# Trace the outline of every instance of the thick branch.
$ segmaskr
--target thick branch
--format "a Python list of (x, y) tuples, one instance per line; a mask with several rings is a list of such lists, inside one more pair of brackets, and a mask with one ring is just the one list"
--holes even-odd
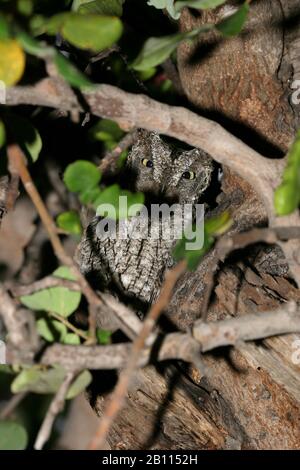
[[(247, 180), (258, 193), (264, 202), (270, 219), (274, 218), (273, 205), (273, 190), (279, 181), (283, 166), (283, 161), (268, 160), (260, 155), (237, 138), (233, 136), (218, 124), (181, 107), (174, 107), (160, 103), (143, 95), (131, 94), (109, 85), (100, 85), (91, 90), (83, 93), (92, 113), (97, 116), (113, 119), (124, 129), (129, 129), (141, 127), (174, 137), (196, 147), (201, 148), (211, 155), (219, 163), (227, 165), (234, 171)], [(48, 79), (39, 83), (34, 87), (12, 87), (7, 92), (7, 105), (28, 104), (46, 106), (67, 110), (71, 110), (69, 100), (64, 98), (54, 80)], [(81, 110), (80, 104), (77, 110)]]
[(296, 304), (291, 303), (283, 308), (275, 311), (255, 313), (242, 316), (243, 317), (233, 318), (217, 322), (204, 323), (200, 320), (195, 323), (193, 329), (193, 336), (201, 345), (202, 353), (222, 346), (235, 345), (240, 342), (261, 339), (273, 336), (290, 333), (300, 333), (300, 311), (296, 309)]

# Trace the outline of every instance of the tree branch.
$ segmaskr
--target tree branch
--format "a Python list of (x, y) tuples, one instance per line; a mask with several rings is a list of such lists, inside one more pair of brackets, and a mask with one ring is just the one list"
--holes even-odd
[[(273, 200), (273, 190), (279, 182), (284, 164), (283, 160), (270, 160), (262, 156), (225, 130), (217, 123), (200, 116), (182, 107), (175, 107), (160, 103), (144, 95), (128, 93), (111, 85), (99, 85), (88, 91), (84, 91), (83, 95), (90, 107), (91, 113), (97, 116), (115, 120), (125, 130), (141, 127), (174, 137), (191, 145), (202, 149), (211, 155), (219, 163), (227, 165), (251, 184), (263, 200), (270, 220), (274, 219)], [(62, 94), (54, 80), (46, 79), (31, 87), (12, 87), (7, 90), (6, 105), (26, 104), (44, 106), (48, 106), (71, 111), (70, 102)], [(78, 103), (78, 110), (82, 111), (81, 107)]]
[(50, 405), (40, 429), (34, 445), (34, 449), (41, 450), (50, 437), (51, 431), (56, 417), (63, 409), (66, 395), (70, 385), (75, 375), (75, 372), (68, 372), (66, 375), (64, 380), (57, 392)]
[(200, 320), (196, 322), (193, 327), (193, 336), (201, 345), (201, 351), (205, 352), (222, 346), (235, 345), (240, 342), (261, 339), (273, 336), (291, 333), (300, 333), (300, 311), (294, 302), (291, 302), (282, 308), (275, 311), (248, 314), (241, 317), (228, 319), (216, 322), (204, 323)]

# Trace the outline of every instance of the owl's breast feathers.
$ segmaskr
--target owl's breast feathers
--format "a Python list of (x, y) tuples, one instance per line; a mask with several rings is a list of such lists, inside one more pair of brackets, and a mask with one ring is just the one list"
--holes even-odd
[[(171, 251), (174, 244), (174, 239), (168, 237), (168, 230), (165, 231), (165, 238), (161, 237), (162, 222), (158, 222), (156, 227), (152, 222), (150, 236), (140, 236), (136, 233), (122, 239), (118, 234), (118, 223), (116, 236), (100, 234), (96, 227), (100, 219), (96, 217), (89, 226), (80, 244), (79, 253), (79, 263), (82, 272), (90, 278), (94, 275), (100, 278), (106, 287), (114, 286), (128, 297), (133, 297), (148, 303), (153, 301), (158, 294), (165, 269), (172, 266), (173, 262)], [(135, 221), (133, 217), (128, 228), (134, 227)]]

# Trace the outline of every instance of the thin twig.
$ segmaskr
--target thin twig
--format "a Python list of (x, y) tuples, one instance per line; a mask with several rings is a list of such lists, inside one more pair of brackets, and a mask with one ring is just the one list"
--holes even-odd
[(77, 335), (85, 340), (89, 339), (88, 338), (88, 335), (86, 334), (81, 330), (77, 328), (73, 325), (64, 317), (54, 312), (49, 312), (49, 315), (56, 319), (66, 326), (66, 327), (72, 331)]
[(170, 300), (174, 286), (179, 278), (186, 269), (186, 262), (181, 260), (173, 269), (166, 273), (165, 280), (162, 286), (161, 291), (156, 303), (150, 309), (143, 323), (142, 329), (133, 343), (126, 367), (121, 373), (117, 384), (112, 394), (112, 397), (105, 410), (98, 429), (94, 437), (89, 446), (91, 450), (101, 449), (111, 426), (118, 413), (123, 405), (128, 388), (133, 375), (138, 365), (140, 355), (144, 348), (147, 340), (157, 320), (162, 312), (167, 306)]
[(98, 167), (102, 173), (107, 174), (107, 173), (112, 174), (116, 173), (117, 168), (118, 160), (120, 156), (123, 151), (128, 149), (133, 143), (136, 135), (135, 131), (131, 131), (124, 136), (113, 150), (109, 152), (107, 152), (101, 161)]
[(54, 276), (47, 276), (40, 280), (34, 282), (28, 285), (20, 285), (22, 286), (15, 285), (10, 288), (11, 291), (15, 297), (25, 296), (26, 295), (30, 295), (41, 290), (54, 287), (64, 287), (69, 289), (73, 291), (80, 291), (81, 293), (81, 288), (77, 282), (66, 279), (59, 278)]
[(77, 282), (66, 279), (59, 278), (54, 276), (47, 276), (42, 279), (32, 283), (28, 285), (20, 285), (22, 286), (15, 285), (10, 288), (11, 291), (15, 297), (25, 296), (26, 295), (30, 295), (41, 290), (50, 288), (55, 287), (64, 287), (69, 289), (73, 291), (80, 291), (81, 293), (81, 288)]
[(86, 297), (89, 304), (89, 326), (90, 340), (95, 342), (96, 318), (96, 310), (102, 303), (101, 299), (100, 299), (90, 286), (87, 281), (78, 268), (72, 258), (67, 255), (58, 235), (56, 230), (56, 226), (40, 196), (25, 164), (24, 154), (18, 145), (15, 144), (8, 147), (8, 154), (11, 166), (15, 168), (18, 172), (25, 188), (36, 208), (46, 229), (54, 251), (57, 257), (62, 264), (68, 266), (75, 277), (83, 292)]
[(12, 397), (5, 406), (1, 409), (0, 414), (0, 420), (5, 420), (18, 406), (28, 394), (28, 392), (22, 392), (17, 394), (12, 396)]
[(11, 175), (11, 179), (10, 180), (6, 198), (6, 207), (7, 211), (8, 211), (12, 210), (15, 204), (17, 198), (19, 194), (19, 176), (15, 168), (8, 164), (8, 168)]
[(34, 446), (34, 449), (41, 450), (49, 439), (54, 422), (56, 417), (63, 409), (66, 395), (68, 391), (70, 385), (75, 375), (75, 372), (68, 372), (66, 375), (64, 380), (57, 392), (50, 405), (37, 436)]

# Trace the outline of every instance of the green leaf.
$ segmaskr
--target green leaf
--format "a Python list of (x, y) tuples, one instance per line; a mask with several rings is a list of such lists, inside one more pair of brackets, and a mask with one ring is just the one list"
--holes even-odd
[(127, 158), (129, 151), (127, 150), (123, 150), (125, 151), (122, 151), (118, 158), (117, 167), (119, 169), (120, 169), (124, 166), (127, 159)]
[(190, 243), (194, 240), (187, 240), (185, 236), (178, 241), (173, 251), (173, 256), (176, 261), (179, 261), (186, 258), (188, 269), (192, 271), (196, 269), (199, 263), (203, 257), (209, 250), (213, 245), (216, 237), (222, 234), (228, 230), (232, 224), (232, 220), (228, 212), (224, 212), (224, 213), (218, 216), (205, 221), (204, 230), (204, 237), (203, 244), (202, 248), (198, 249), (186, 249), (187, 243)]
[(0, 373), (3, 373), (13, 375), (15, 374), (13, 370), (12, 371), (12, 366), (5, 364), (0, 364)]
[[(103, 216), (103, 217), (107, 216), (113, 219), (124, 219), (128, 217), (128, 212), (131, 207), (132, 206), (137, 204), (135, 214), (139, 212), (144, 202), (144, 194), (140, 192), (134, 193), (126, 190), (122, 190), (118, 184), (113, 185), (109, 186), (103, 190), (98, 198), (94, 202), (94, 206), (97, 211), (97, 215)], [(127, 202), (124, 206), (120, 204), (120, 198), (121, 196), (125, 197)], [(110, 205), (111, 209), (108, 214), (107, 209), (107, 205)]]
[(176, 20), (179, 19), (180, 15), (180, 13), (175, 10), (174, 1), (175, 0), (148, 0), (147, 3), (149, 6), (153, 6), (158, 9), (166, 9), (169, 14), (172, 18)]
[(56, 393), (64, 379), (65, 375), (65, 371), (61, 366), (55, 365), (51, 368), (45, 369), (38, 365), (23, 369), (14, 380), (11, 385), (11, 391), (14, 393), (26, 392), (27, 391), (42, 394)]
[(24, 450), (26, 447), (28, 442), (28, 438), (26, 430), (21, 424), (11, 421), (0, 421), (0, 450)]
[(102, 119), (97, 122), (94, 126), (90, 128), (89, 133), (90, 138), (94, 140), (98, 140), (104, 142), (110, 141), (117, 142), (124, 136), (124, 132), (119, 126), (116, 122), (108, 119)]
[(97, 166), (89, 161), (82, 160), (78, 160), (70, 165), (69, 164), (64, 173), (64, 181), (68, 189), (72, 192), (83, 192), (88, 189), (93, 188), (97, 186), (101, 179), (101, 173)]
[(92, 1), (86, 1), (80, 5), (78, 9), (79, 13), (94, 13), (102, 15), (112, 16), (116, 16), (121, 17), (123, 13), (123, 9), (122, 6), (125, 0), (96, 0)]
[(97, 328), (96, 334), (98, 343), (103, 345), (107, 345), (111, 343), (111, 338), (112, 332), (108, 330), (98, 329)]
[(166, 60), (183, 40), (192, 39), (202, 32), (206, 32), (213, 28), (213, 25), (205, 25), (192, 31), (161, 37), (152, 37), (147, 40), (138, 56), (131, 65), (131, 67), (138, 71), (148, 70), (150, 67), (154, 67), (160, 64)]
[(90, 87), (94, 86), (92, 82), (60, 53), (57, 52), (54, 57), (54, 62), (57, 68), (58, 73), (69, 83), (74, 87), (79, 88)]
[(74, 345), (80, 345), (80, 339), (78, 335), (74, 333), (67, 333), (64, 338), (62, 342), (65, 344)]
[(0, 41), (5, 40), (10, 38), (10, 31), (9, 24), (5, 16), (0, 13)]
[(205, 221), (205, 228), (208, 234), (214, 236), (219, 236), (227, 232), (232, 225), (233, 222), (228, 211), (226, 211), (221, 214), (215, 217), (211, 217), (211, 218)]
[(110, 47), (120, 39), (123, 31), (123, 25), (119, 18), (111, 16), (105, 16), (93, 14), (87, 14), (85, 15), (73, 13), (67, 17), (62, 26), (61, 33), (66, 40), (76, 47), (86, 50), (86, 49), (98, 52)]
[(21, 14), (24, 16), (29, 16), (32, 14), (33, 10), (33, 1), (31, 0), (18, 0), (17, 4), (17, 8), (20, 14)]
[(33, 35), (34, 36), (38, 36), (47, 32), (47, 27), (49, 22), (49, 18), (45, 18), (44, 16), (40, 15), (34, 15), (29, 19), (29, 24), (30, 30)]
[(62, 32), (61, 31), (63, 26), (68, 17), (72, 15), (72, 13), (68, 12), (64, 12), (53, 16), (52, 17), (47, 19), (44, 24), (45, 30), (49, 35), (55, 35)]
[(300, 130), (298, 130), (295, 140), (289, 150), (287, 157), (287, 165), (283, 174), (282, 182), (275, 191), (274, 198), (274, 203), (276, 214), (280, 216), (288, 215), (296, 210), (300, 203)]
[(42, 338), (49, 342), (53, 342), (55, 341), (59, 342), (63, 342), (67, 334), (67, 328), (64, 324), (57, 320), (45, 318), (39, 318), (36, 323), (38, 332)]
[(89, 188), (81, 192), (80, 193), (79, 198), (82, 204), (87, 204), (92, 203), (100, 196), (101, 192), (100, 188), (98, 186), (96, 187)]
[(175, 4), (175, 10), (176, 12), (180, 12), (183, 8), (188, 7), (204, 10), (217, 7), (218, 6), (224, 4), (226, 0), (186, 0), (184, 1), (177, 1)]
[(79, 235), (82, 233), (82, 228), (80, 218), (77, 212), (75, 211), (68, 211), (60, 214), (59, 215), (56, 220), (58, 227), (72, 234)]
[(3, 121), (0, 120), (0, 150), (5, 144), (6, 140), (6, 136), (5, 127)]
[(250, 7), (249, 7), (248, 3), (244, 3), (236, 12), (219, 23), (216, 27), (225, 37), (230, 37), (239, 34), (245, 24)]
[(66, 396), (66, 399), (71, 399), (73, 398), (85, 390), (87, 386), (91, 383), (92, 379), (92, 375), (91, 374), (88, 370), (84, 370), (78, 375), (69, 388), (68, 392)]
[[(53, 312), (67, 318), (70, 315), (78, 308), (81, 298), (81, 293), (69, 290), (68, 288), (62, 287), (54, 287), (52, 288), (44, 289), (27, 296), (22, 296), (20, 299), (23, 304), (34, 310), (40, 310)], [(59, 267), (52, 275), (65, 279), (74, 280), (74, 278), (67, 267)]]
[(15, 138), (27, 156), (30, 157), (34, 163), (38, 158), (42, 148), (42, 141), (39, 133), (29, 120), (25, 118), (15, 114), (8, 114), (7, 124), (12, 134)]
[(202, 258), (208, 251), (214, 243), (214, 238), (211, 236), (204, 230), (204, 241), (202, 249), (190, 250), (186, 249), (186, 242), (192, 242), (192, 240), (187, 240), (185, 236), (177, 242), (172, 254), (174, 259), (177, 261), (184, 259), (186, 259), (188, 269), (192, 271), (196, 269), (199, 263)]
[(157, 68), (155, 67), (151, 67), (147, 69), (142, 71), (138, 72), (138, 76), (139, 80), (144, 81), (146, 81), (150, 79), (156, 74), (157, 70)]

